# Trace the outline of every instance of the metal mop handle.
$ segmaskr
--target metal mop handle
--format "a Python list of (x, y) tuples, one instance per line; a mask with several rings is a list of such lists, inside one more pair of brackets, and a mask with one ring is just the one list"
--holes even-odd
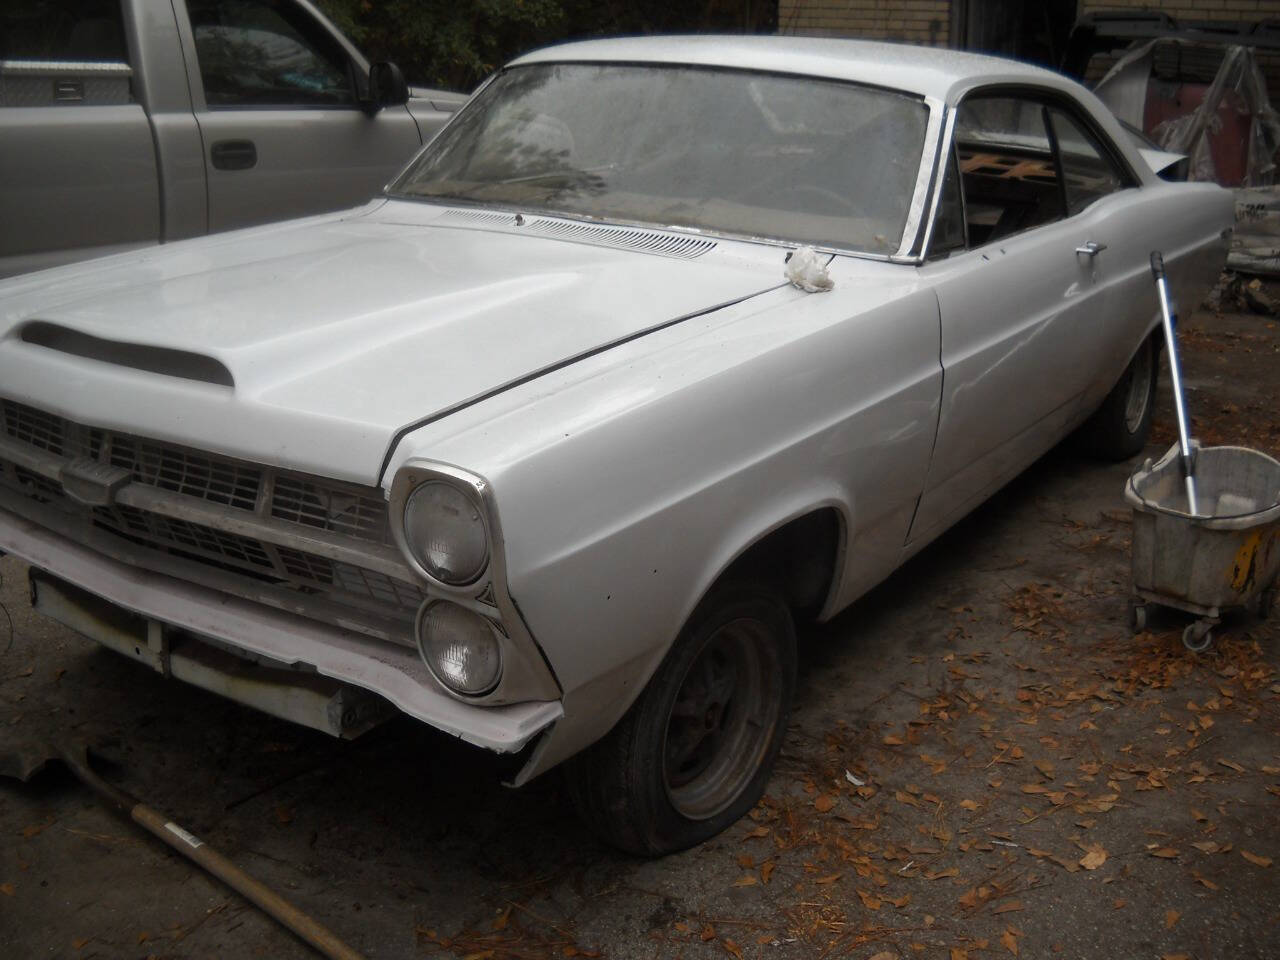
[(1198, 507), (1195, 487), (1193, 455), (1190, 443), (1188, 421), (1184, 404), (1180, 367), (1173, 317), (1170, 306), (1162, 253), (1154, 250), (1150, 255), (1151, 270), (1155, 280), (1160, 301), (1164, 333), (1169, 354), (1171, 376), (1179, 433), (1179, 442), (1190, 515), (1198, 515)]

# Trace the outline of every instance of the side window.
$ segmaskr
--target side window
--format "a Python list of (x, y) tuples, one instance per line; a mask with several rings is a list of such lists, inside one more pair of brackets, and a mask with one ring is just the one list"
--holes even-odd
[(956, 250), (963, 250), (966, 246), (965, 217), (956, 152), (953, 147), (945, 172), (934, 229), (930, 242), (929, 257), (941, 258)]
[(188, 7), (206, 100), (210, 108), (269, 106), (355, 106), (356, 100), (350, 63), (341, 46), (299, 7), (287, 0), (188, 0)]
[(1037, 101), (1011, 97), (993, 97), (969, 100), (961, 104), (954, 133), (970, 246), (979, 246), (1065, 217), (1063, 194), (1043, 106)]
[(63, 0), (23, 0), (19, 2), (0, 3), (0, 60), (28, 60), (74, 62), (95, 61), (122, 62), (128, 59), (123, 26), (120, 0), (80, 0), (74, 3)]
[(1096, 139), (1062, 111), (1050, 108), (1049, 112), (1056, 139), (1061, 161), (1068, 215), (1079, 213), (1099, 198), (1123, 188), (1127, 183), (1111, 161), (1098, 146)]

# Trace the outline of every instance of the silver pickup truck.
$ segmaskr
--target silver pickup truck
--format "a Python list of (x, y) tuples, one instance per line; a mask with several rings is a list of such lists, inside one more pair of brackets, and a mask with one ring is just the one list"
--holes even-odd
[(35, 0), (0, 5), (0, 277), (156, 243), (355, 205), (375, 194), (466, 98), (461, 94), (409, 88), (393, 63), (371, 63), (307, 0)]

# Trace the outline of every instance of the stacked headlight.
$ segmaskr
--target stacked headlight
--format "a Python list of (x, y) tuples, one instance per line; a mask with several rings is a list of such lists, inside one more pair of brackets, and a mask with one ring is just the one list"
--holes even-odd
[(489, 559), (488, 536), (480, 507), (469, 494), (454, 484), (439, 480), (430, 480), (415, 487), (406, 500), (403, 513), (403, 530), (406, 544), (426, 572), (435, 579), (450, 586), (461, 586), (475, 582), (485, 570)]
[(502, 663), (499, 641), (491, 624), (482, 616), (458, 604), (448, 601), (437, 601), (426, 604), (419, 617), (417, 639), (422, 658), (437, 680), (458, 694), (478, 697), (492, 690), (500, 679)]

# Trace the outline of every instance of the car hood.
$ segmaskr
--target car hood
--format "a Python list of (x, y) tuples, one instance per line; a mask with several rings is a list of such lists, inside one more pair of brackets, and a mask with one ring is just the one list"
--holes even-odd
[(781, 282), (781, 251), (772, 251), (771, 263), (707, 252), (691, 260), (476, 227), (462, 211), (394, 202), (346, 216), (311, 218), (63, 268), (0, 283), (0, 394), (81, 421), (361, 482), (375, 482), (388, 447), (397, 432), (675, 319), (751, 296)]

